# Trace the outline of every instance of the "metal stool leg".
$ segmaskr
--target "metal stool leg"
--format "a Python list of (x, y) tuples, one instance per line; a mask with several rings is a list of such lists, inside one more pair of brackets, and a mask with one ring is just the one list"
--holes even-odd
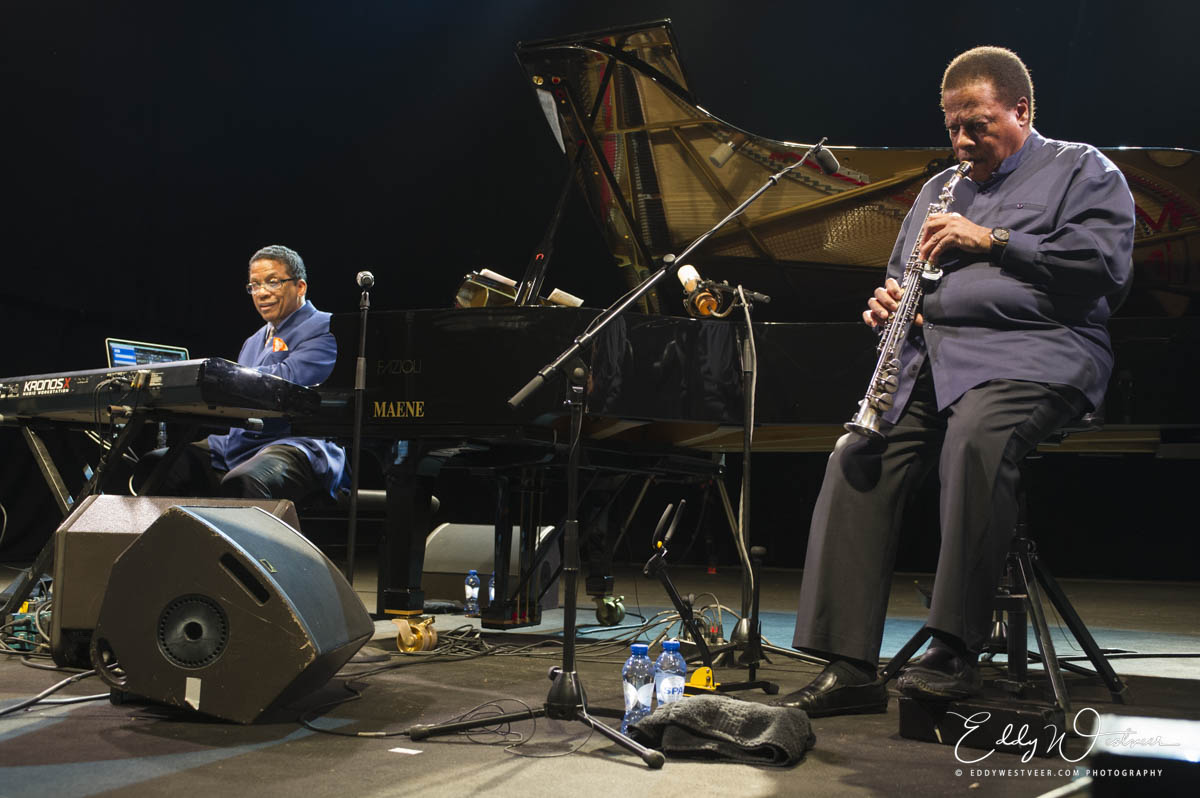
[[(1123, 703), (1129, 689), (1116, 673), (1089, 631), (1046, 566), (1034, 554), (1029, 557), (1036, 582), (1040, 584), (1050, 598), (1051, 602), (1085, 652), (1095, 669), (1096, 674), (1100, 675), (1108, 688), (1115, 702)], [(1073, 671), (1087, 673), (1083, 669), (1071, 668)], [(1063, 667), (1070, 667), (1070, 663), (1061, 663)]]
[(1066, 713), (1070, 711), (1070, 700), (1063, 681), (1061, 670), (1044, 614), (1041, 598), (1028, 551), (1018, 553), (1017, 559), (1026, 591), (1026, 601), (1030, 617), (1033, 622), (1035, 637), (1044, 666), (1052, 686), (1056, 705)]

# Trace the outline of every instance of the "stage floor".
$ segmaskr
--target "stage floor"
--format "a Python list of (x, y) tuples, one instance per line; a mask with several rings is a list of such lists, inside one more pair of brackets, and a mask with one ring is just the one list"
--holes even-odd
[[(801, 764), (786, 769), (672, 759), (658, 772), (580, 724), (541, 719), (512, 725), (525, 744), (487, 734), (412, 741), (399, 733), (411, 725), (450, 720), (484, 703), (502, 700), (505, 711), (543, 704), (548, 693), (547, 669), (561, 660), (561, 611), (547, 611), (539, 628), (485, 634), (484, 640), (497, 654), (464, 658), (393, 655), (384, 663), (351, 663), (321, 691), (247, 727), (153, 706), (102, 701), (41, 707), (0, 717), (0, 796), (158, 795), (243, 793), (265, 796), (506, 795), (678, 795), (691, 791), (730, 796), (819, 795), (1040, 795), (1069, 782), (1072, 765), (1057, 753), (1022, 764), (1020, 756), (998, 752), (977, 764), (959, 762), (952, 747), (900, 738), (895, 693), (887, 714), (815, 719), (816, 746)], [(1072, 581), (1063, 586), (1100, 643), (1145, 653), (1200, 652), (1200, 584)], [(1070, 675), (1067, 679), (1075, 709), (1134, 716), (1200, 720), (1200, 659), (1117, 659), (1112, 662), (1130, 687), (1131, 701), (1117, 706), (1101, 683)], [(621, 705), (620, 669), (636, 617), (617, 630), (582, 629), (578, 668), (594, 710), (617, 710)], [(766, 638), (787, 647), (800, 572), (767, 570), (763, 574), (762, 605)], [(912, 581), (930, 578), (899, 574), (894, 582), (885, 658), (919, 625), (922, 607)], [(10, 657), (0, 658), (0, 708), (43, 691), (65, 675), (31, 668)], [(712, 603), (710, 592), (725, 606), (738, 607), (741, 588), (736, 571), (710, 576), (696, 569), (675, 569), (680, 592), (697, 594), (697, 605)], [(650, 616), (670, 604), (660, 585), (630, 568), (618, 572), (617, 592), (626, 596), (627, 610)], [(788, 692), (805, 684), (820, 666), (775, 655), (758, 673)], [(397, 736), (347, 737), (317, 733), (296, 722), (306, 709), (350, 697), (351, 684), (362, 698), (316, 712), (314, 726), (342, 733), (389, 733)], [(374, 605), (371, 563), (364, 561), (355, 582), (368, 608)], [(461, 616), (443, 615), (436, 621), (440, 634), (478, 625)], [(64, 689), (61, 696), (101, 693), (101, 683), (92, 677)], [(387, 622), (378, 624), (373, 648), (395, 650), (394, 633)], [(580, 625), (595, 624), (591, 604), (581, 596)], [(1079, 757), (1086, 741), (1066, 742), (1066, 755)], [(745, 671), (720, 670), (718, 680), (743, 680)], [(761, 692), (735, 694), (752, 702), (770, 700)], [(962, 760), (980, 757), (985, 751), (962, 750)], [(1060, 634), (1059, 653), (1074, 653)], [(1150, 778), (1145, 794), (1156, 794)]]

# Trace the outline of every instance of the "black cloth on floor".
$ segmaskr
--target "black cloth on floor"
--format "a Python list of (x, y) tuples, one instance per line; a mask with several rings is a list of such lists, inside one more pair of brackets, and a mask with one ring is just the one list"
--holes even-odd
[(644, 745), (660, 750), (668, 756), (699, 758), (773, 766), (788, 766), (799, 763), (816, 742), (807, 714), (801, 709), (768, 706), (718, 695), (701, 695), (686, 698), (658, 709), (629, 728), (630, 736)]

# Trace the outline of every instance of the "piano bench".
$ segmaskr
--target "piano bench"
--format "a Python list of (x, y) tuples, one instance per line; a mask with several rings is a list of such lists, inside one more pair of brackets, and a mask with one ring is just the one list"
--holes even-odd
[[(357, 495), (358, 512), (365, 512), (382, 514), (386, 512), (386, 491), (381, 489), (371, 489), (359, 488)], [(347, 492), (338, 494), (336, 505), (339, 509), (348, 513), (350, 508), (350, 494)]]

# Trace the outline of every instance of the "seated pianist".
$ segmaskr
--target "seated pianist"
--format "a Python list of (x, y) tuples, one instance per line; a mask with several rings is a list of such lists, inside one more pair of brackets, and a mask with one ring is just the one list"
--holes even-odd
[[(235, 428), (186, 446), (160, 484), (157, 493), (170, 496), (214, 496), (285, 499), (297, 502), (326, 495), (333, 498), (349, 488), (349, 471), (344, 450), (331, 442), (292, 436), (289, 423), (283, 419), (265, 419), (261, 432)], [(330, 313), (318, 311), (307, 299), (306, 266), (298, 253), (286, 246), (272, 245), (259, 250), (249, 260), (249, 279), (246, 289), (265, 324), (246, 339), (237, 358), (238, 364), (306, 386), (316, 386), (331, 374), (337, 355), (337, 343), (330, 331)], [(166, 450), (161, 448), (143, 457), (135, 473), (134, 489), (146, 479)]]

